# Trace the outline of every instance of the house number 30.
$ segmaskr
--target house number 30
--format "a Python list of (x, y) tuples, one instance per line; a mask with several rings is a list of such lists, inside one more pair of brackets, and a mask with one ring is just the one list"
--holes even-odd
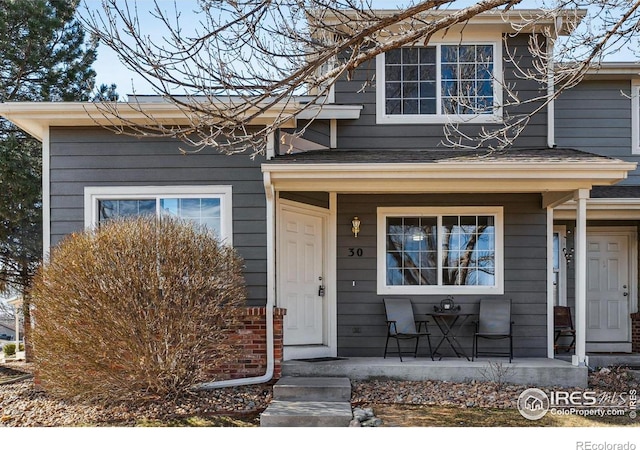
[(353, 256), (362, 257), (363, 255), (363, 249), (361, 248), (349, 248), (349, 257), (355, 257)]

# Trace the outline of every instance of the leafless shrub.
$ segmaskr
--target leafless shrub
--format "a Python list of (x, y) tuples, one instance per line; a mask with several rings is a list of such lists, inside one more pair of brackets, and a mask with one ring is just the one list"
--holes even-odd
[(496, 391), (501, 391), (513, 371), (513, 367), (506, 365), (499, 361), (489, 361), (486, 365), (478, 369), (481, 376), (487, 381), (495, 384)]
[(50, 261), (36, 276), (32, 292), (35, 309), (35, 326), (33, 338), (37, 371), (44, 388), (61, 397), (91, 400), (140, 400), (169, 397), (183, 393), (196, 383), (205, 380), (206, 374), (238, 355), (232, 340), (228, 339), (229, 331), (238, 324), (240, 305), (244, 304), (245, 294), (241, 259), (233, 249), (223, 245), (208, 232), (176, 219), (142, 217), (133, 219), (117, 220), (101, 225), (99, 229), (69, 236), (52, 251)]

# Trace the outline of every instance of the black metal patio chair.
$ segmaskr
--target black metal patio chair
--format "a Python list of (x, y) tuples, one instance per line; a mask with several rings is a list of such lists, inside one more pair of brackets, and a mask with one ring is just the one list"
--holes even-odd
[[(554, 351), (564, 350), (568, 352), (575, 349), (576, 331), (572, 319), (570, 306), (554, 306), (554, 331), (555, 335), (554, 340)], [(568, 345), (561, 345), (559, 342), (562, 337), (568, 337), (572, 339)]]
[[(509, 363), (513, 358), (513, 343), (512, 328), (514, 323), (511, 319), (511, 299), (480, 299), (480, 305), (479, 316), (476, 322), (476, 330), (474, 336), (472, 362), (479, 356), (505, 356), (509, 357)], [(478, 348), (478, 339), (480, 338), (492, 340), (509, 339), (509, 352), (487, 351), (480, 352)]]
[[(400, 340), (416, 340), (415, 348), (413, 352), (414, 357), (417, 357), (419, 343), (421, 337), (426, 337), (428, 342), (430, 356), (433, 361), (433, 354), (427, 325), (428, 321), (416, 321), (414, 315), (412, 301), (408, 298), (383, 298), (386, 316), (387, 330), (387, 335), (384, 354), (385, 359), (388, 353), (396, 353), (388, 351), (389, 339), (395, 339), (397, 344), (397, 354), (402, 362), (402, 352), (400, 344)], [(407, 351), (403, 354), (410, 354)]]

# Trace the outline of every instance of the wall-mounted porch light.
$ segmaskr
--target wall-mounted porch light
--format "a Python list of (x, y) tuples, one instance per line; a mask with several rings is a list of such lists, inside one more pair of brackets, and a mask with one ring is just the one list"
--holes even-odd
[(566, 249), (568, 248), (563, 248), (563, 253), (566, 260), (566, 263), (569, 264), (572, 260), (574, 256), (575, 250), (574, 248)]
[(357, 216), (354, 216), (351, 222), (352, 226), (352, 228), (351, 230), (355, 237), (357, 238), (360, 231), (360, 228), (361, 222)]

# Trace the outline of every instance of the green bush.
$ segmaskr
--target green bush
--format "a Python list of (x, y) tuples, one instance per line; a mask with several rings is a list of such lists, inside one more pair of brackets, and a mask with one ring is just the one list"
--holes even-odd
[(7, 343), (9, 344), (5, 344), (3, 348), (3, 351), (6, 357), (13, 356), (16, 354), (16, 347), (15, 343)]
[(32, 290), (35, 324), (33, 332), (34, 361), (44, 388), (59, 396), (93, 400), (139, 400), (180, 395), (196, 383), (210, 380), (208, 374), (239, 355), (228, 333), (238, 324), (246, 296), (242, 274), (243, 261), (232, 248), (221, 244), (212, 234), (187, 222), (163, 217), (159, 223), (153, 216), (109, 221), (96, 230), (70, 235), (52, 250), (49, 263), (43, 266), (35, 278)]

